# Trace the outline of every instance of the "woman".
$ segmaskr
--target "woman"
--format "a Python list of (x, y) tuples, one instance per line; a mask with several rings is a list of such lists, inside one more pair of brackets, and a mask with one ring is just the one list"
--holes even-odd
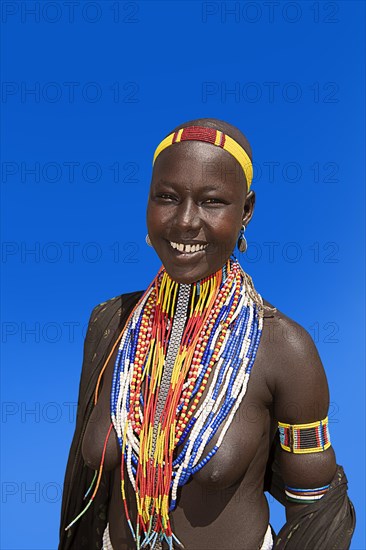
[[(329, 398), (326, 377), (313, 341), (303, 328), (263, 300), (232, 254), (237, 243), (241, 252), (246, 248), (244, 232), (253, 215), (255, 196), (250, 188), (252, 176), (251, 151), (248, 141), (237, 128), (216, 119), (200, 119), (180, 125), (163, 140), (156, 150), (147, 211), (148, 243), (154, 247), (163, 265), (147, 290), (117, 297), (94, 308), (85, 345), (78, 408), (78, 419), (66, 473), (62, 509), (60, 549), (102, 548), (118, 550), (134, 548), (240, 549), (279, 548), (348, 548), (354, 527), (354, 510), (346, 494), (347, 482), (341, 467), (337, 467), (328, 432), (327, 417)], [(264, 490), (269, 489), (286, 506), (287, 522), (276, 539), (269, 524), (269, 512)]]

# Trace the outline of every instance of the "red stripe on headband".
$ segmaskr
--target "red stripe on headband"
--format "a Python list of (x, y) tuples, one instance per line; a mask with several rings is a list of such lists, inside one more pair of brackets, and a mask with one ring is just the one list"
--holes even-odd
[(179, 130), (178, 132), (177, 130), (174, 134), (173, 138), (172, 143), (175, 143), (177, 139), (178, 135)]
[(221, 138), (219, 146), (222, 148), (224, 147), (226, 138), (226, 136), (222, 131)]
[(198, 126), (192, 126), (190, 127), (184, 128), (181, 137), (181, 141), (190, 140), (197, 140), (211, 143), (215, 145), (216, 133), (217, 132), (215, 129), (202, 127)]

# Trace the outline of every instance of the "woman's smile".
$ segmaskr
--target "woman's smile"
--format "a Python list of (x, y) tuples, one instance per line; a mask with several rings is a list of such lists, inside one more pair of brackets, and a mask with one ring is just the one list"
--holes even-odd
[(180, 243), (169, 241), (171, 247), (182, 255), (189, 254), (193, 254), (197, 252), (204, 251), (205, 249), (208, 245), (208, 243), (194, 243), (196, 242), (190, 243)]

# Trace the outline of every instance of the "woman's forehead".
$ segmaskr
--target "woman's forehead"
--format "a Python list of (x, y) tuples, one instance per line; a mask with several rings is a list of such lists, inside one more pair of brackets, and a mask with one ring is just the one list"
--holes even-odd
[(194, 175), (194, 179), (201, 183), (206, 183), (212, 181), (238, 182), (241, 185), (246, 186), (245, 176), (241, 166), (228, 152), (211, 144), (197, 141), (191, 141), (174, 144), (163, 151), (162, 151), (156, 160), (153, 172), (153, 181), (157, 181), (161, 180), (170, 181), (180, 180), (186, 176), (190, 178)]

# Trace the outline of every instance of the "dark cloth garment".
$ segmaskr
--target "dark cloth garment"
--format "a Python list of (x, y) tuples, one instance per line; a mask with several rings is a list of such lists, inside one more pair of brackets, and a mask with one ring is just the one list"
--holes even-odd
[[(108, 509), (112, 488), (113, 472), (103, 472), (100, 485), (94, 500), (85, 514), (66, 532), (65, 527), (78, 515), (89, 501), (82, 499), (89, 487), (95, 472), (84, 464), (81, 449), (84, 433), (94, 405), (94, 392), (99, 374), (132, 309), (144, 292), (138, 291), (116, 297), (96, 306), (92, 312), (85, 341), (81, 376), (79, 390), (76, 424), (65, 473), (61, 513), (59, 550), (101, 550), (103, 534), (108, 521)], [(342, 468), (337, 466), (337, 472), (330, 489), (324, 497), (317, 502), (302, 509), (292, 521), (285, 524), (275, 540), (275, 550), (326, 550), (330, 549), (345, 550), (349, 547), (355, 523), (355, 516), (353, 507), (347, 496), (347, 481)], [(276, 436), (268, 463), (264, 489), (269, 491), (281, 504), (286, 504), (284, 485), (278, 466), (277, 457), (280, 442)]]
[(59, 550), (100, 550), (102, 546), (102, 538), (107, 522), (107, 511), (112, 488), (112, 472), (103, 471), (101, 483), (94, 500), (87, 512), (66, 532), (65, 527), (78, 515), (89, 500), (83, 500), (84, 495), (89, 487), (94, 475), (94, 471), (85, 465), (81, 452), (82, 441), (88, 421), (94, 405), (94, 392), (99, 374), (133, 307), (144, 292), (140, 291), (119, 296), (95, 307), (91, 315), (85, 340), (82, 368), (79, 390), (76, 424), (68, 459), (65, 475), (62, 501)]
[[(274, 540), (273, 550), (348, 550), (355, 527), (355, 513), (354, 508), (347, 494), (347, 479), (342, 467), (338, 464), (336, 472), (330, 485), (329, 489), (321, 499), (296, 511), (290, 521), (286, 522)], [(270, 491), (272, 495), (284, 505), (286, 504), (283, 481), (279, 473), (275, 472), (273, 476)]]

